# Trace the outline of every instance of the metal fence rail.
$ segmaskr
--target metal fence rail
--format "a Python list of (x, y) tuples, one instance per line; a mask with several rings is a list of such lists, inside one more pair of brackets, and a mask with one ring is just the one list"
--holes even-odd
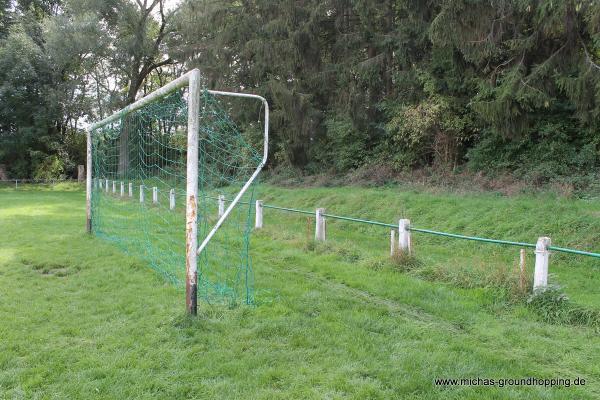
[[(536, 248), (536, 244), (530, 243), (506, 240), (496, 239), (465, 235), (420, 228), (409, 226), (407, 229), (413, 232), (452, 238), (466, 240), (510, 246), (532, 248)], [(398, 228), (398, 224), (393, 224), (358, 218), (325, 213), (320, 214), (329, 218), (351, 222), (360, 223), (383, 227), (394, 228)], [(596, 258), (600, 258), (600, 253), (586, 251), (556, 246), (548, 246), (548, 249), (553, 251), (579, 255)], [(263, 204), (262, 207), (272, 209), (288, 212), (295, 213), (314, 215), (315, 212), (293, 208), (283, 207), (267, 204)]]

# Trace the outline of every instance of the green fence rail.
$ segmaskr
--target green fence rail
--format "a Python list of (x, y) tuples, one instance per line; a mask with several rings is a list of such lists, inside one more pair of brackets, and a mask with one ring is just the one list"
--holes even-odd
[(443, 232), (435, 231), (433, 230), (410, 227), (409, 228), (410, 231), (440, 236), (455, 238), (467, 240), (483, 242), (490, 243), (513, 246), (535, 248), (537, 244), (504, 240), (484, 238), (480, 237), (463, 235)]
[(337, 215), (323, 213), (322, 215), (325, 217), (353, 222), (362, 223), (371, 225), (389, 227), (393, 228), (397, 228), (397, 225), (384, 223), (376, 221), (369, 220), (350, 217), (346, 217)]
[[(426, 229), (413, 227), (409, 227), (409, 231), (427, 234), (452, 238), (475, 241), (503, 245), (531, 248), (535, 248), (537, 244), (513, 241), (487, 238), (457, 234)], [(322, 215), (329, 218), (384, 227), (397, 228), (397, 224), (392, 224), (376, 221), (324, 213)], [(600, 253), (590, 252), (586, 251), (555, 246), (549, 246), (548, 249), (554, 251), (591, 257), (600, 258)], [(315, 211), (310, 211), (292, 208), (282, 207), (273, 205), (263, 204), (263, 208), (266, 208), (301, 214), (314, 215)]]
[(567, 253), (580, 255), (598, 258), (600, 258), (600, 254), (598, 253), (590, 252), (574, 249), (558, 247), (559, 246), (548, 246), (548, 249), (551, 250)]
[(264, 204), (263, 203), (263, 208), (275, 209), (278, 210), (290, 212), (303, 214), (314, 215), (314, 212), (310, 211), (282, 207)]

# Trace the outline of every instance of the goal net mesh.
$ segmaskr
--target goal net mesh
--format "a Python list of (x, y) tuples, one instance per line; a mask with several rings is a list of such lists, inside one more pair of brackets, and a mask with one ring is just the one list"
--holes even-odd
[[(169, 281), (181, 286), (185, 284), (186, 159), (187, 155), (187, 89), (181, 89), (144, 106), (92, 131), (92, 210), (93, 232), (98, 236), (117, 245), (129, 254), (142, 259)], [(261, 161), (261, 156), (250, 143), (245, 132), (233, 122), (225, 106), (206, 90), (201, 95), (199, 120), (198, 207), (198, 243), (202, 242), (219, 218), (219, 196), (224, 196), (226, 207), (250, 177)], [(205, 249), (198, 257), (198, 296), (209, 302), (253, 303), (253, 275), (249, 251), (249, 235), (252, 227), (254, 195), (254, 187), (250, 187)]]

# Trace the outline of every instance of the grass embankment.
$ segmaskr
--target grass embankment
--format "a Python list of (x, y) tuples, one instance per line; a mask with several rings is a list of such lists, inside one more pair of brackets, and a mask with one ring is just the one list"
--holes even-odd
[[(265, 209), (265, 229), (253, 235), (252, 250), (259, 306), (229, 309), (202, 304), (200, 316), (194, 319), (183, 316), (183, 294), (138, 260), (127, 256), (106, 242), (84, 235), (84, 193), (62, 189), (52, 191), (0, 190), (0, 398), (377, 398), (547, 398), (551, 399), (596, 398), (600, 395), (600, 337), (591, 327), (545, 323), (523, 300), (514, 300), (505, 284), (518, 258), (518, 249), (418, 235), (412, 237), (418, 262), (411, 271), (403, 272), (388, 258), (389, 232), (384, 229), (328, 220), (328, 243), (314, 246), (307, 238), (307, 218)], [(549, 196), (505, 198), (488, 195), (465, 196), (419, 193), (394, 189), (366, 189), (348, 188), (291, 190), (263, 186), (258, 194), (266, 203), (303, 208), (327, 207), (330, 212), (392, 222), (405, 215), (415, 226), (531, 242), (541, 235), (550, 235), (556, 244), (593, 249), (600, 236), (600, 203), (568, 200)], [(551, 262), (552, 281), (563, 285), (573, 301), (591, 308), (600, 307), (597, 285), (598, 262), (580, 257), (554, 255)], [(586, 385), (566, 388), (530, 387), (435, 387), (434, 378), (585, 378)], [(491, 280), (487, 271), (500, 276)]]

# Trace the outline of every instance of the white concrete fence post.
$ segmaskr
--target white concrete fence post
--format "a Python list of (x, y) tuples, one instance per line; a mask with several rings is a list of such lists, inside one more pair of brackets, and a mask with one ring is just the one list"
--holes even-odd
[(124, 195), (124, 182), (121, 182), (120, 185), (120, 197), (123, 197)]
[(169, 200), (170, 210), (174, 210), (175, 208), (175, 189), (170, 189), (169, 194)]
[(390, 256), (392, 256), (396, 255), (397, 251), (397, 249), (396, 234), (395, 236), (396, 231), (392, 229), (390, 233)]
[(157, 187), (153, 187), (152, 198), (152, 200), (154, 204), (158, 203), (158, 189)]
[(549, 260), (550, 252), (548, 248), (551, 244), (551, 239), (548, 237), (540, 237), (537, 242), (536, 246), (535, 255), (535, 264), (533, 290), (547, 287), (548, 275)]
[(325, 208), (316, 208), (315, 220), (316, 224), (315, 235), (315, 240), (320, 241), (326, 241), (326, 218), (322, 215), (325, 214)]
[(398, 225), (398, 252), (405, 252), (410, 255), (412, 252), (411, 246), (410, 225), (410, 219), (400, 219)]
[(128, 194), (131, 199), (133, 196), (133, 183), (130, 182), (128, 185)]
[(261, 200), (256, 200), (255, 207), (255, 229), (261, 229), (263, 226), (263, 201)]
[(114, 179), (112, 182), (112, 193), (115, 194), (116, 192), (116, 182)]
[(105, 190), (107, 194), (109, 191), (109, 181), (107, 178), (105, 181)]
[(140, 185), (139, 190), (139, 201), (140, 203), (144, 203), (145, 199), (144, 189), (144, 185)]
[(219, 218), (224, 215), (225, 209), (225, 199), (224, 195), (219, 195), (218, 198), (218, 216)]

